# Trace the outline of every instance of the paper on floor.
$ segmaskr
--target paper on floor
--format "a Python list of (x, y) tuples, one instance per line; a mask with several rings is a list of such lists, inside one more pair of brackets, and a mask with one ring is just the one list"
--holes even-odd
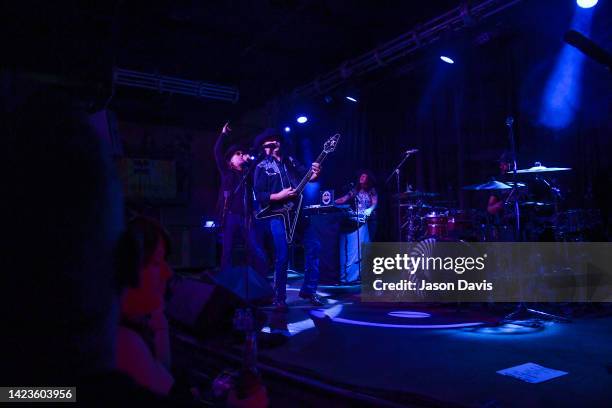
[(547, 368), (533, 363), (527, 363), (497, 371), (498, 374), (511, 376), (530, 383), (539, 383), (568, 374), (568, 372)]

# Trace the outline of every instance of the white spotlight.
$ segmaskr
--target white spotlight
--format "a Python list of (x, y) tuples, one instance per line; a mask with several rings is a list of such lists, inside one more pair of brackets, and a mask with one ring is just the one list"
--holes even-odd
[(598, 0), (577, 0), (577, 5), (582, 8), (586, 8), (585, 9), (594, 7), (598, 2)]

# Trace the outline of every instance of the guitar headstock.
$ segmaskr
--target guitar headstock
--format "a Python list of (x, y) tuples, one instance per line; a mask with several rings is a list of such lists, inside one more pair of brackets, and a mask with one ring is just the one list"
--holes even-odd
[(323, 149), (326, 154), (328, 154), (335, 151), (341, 135), (338, 133), (329, 138), (324, 144)]

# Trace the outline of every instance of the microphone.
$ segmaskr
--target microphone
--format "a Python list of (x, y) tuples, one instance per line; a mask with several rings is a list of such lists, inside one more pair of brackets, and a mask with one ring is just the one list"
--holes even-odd
[(603, 65), (612, 70), (612, 54), (582, 34), (574, 30), (569, 30), (564, 36), (564, 41), (568, 44), (576, 48), (595, 61)]
[(407, 155), (413, 154), (419, 152), (419, 149), (410, 149), (406, 151), (403, 153)]

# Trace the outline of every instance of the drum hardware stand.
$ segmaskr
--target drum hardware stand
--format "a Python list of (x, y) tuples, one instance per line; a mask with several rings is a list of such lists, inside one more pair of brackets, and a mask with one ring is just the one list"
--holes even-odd
[(400, 226), (400, 231), (405, 229), (406, 227), (408, 228), (408, 232), (407, 237), (409, 242), (410, 242), (414, 241), (416, 237), (415, 236), (414, 231), (415, 233), (414, 221), (414, 217), (411, 215), (409, 215), (407, 220)]
[(561, 201), (562, 197), (561, 190), (552, 183), (543, 177), (539, 176), (536, 176), (536, 180), (540, 181), (549, 189), (552, 194), (554, 202), (554, 211), (556, 216), (559, 212), (559, 202)]
[(514, 311), (506, 315), (500, 322), (500, 324), (511, 323), (520, 324), (516, 321), (533, 320), (535, 321), (529, 326), (536, 327), (541, 325), (541, 320), (549, 320), (554, 322), (567, 323), (571, 322), (571, 319), (538, 310), (529, 308), (526, 306), (525, 302), (520, 302)]
[(385, 181), (385, 185), (389, 183), (395, 174), (396, 183), (397, 203), (397, 214), (398, 236), (398, 242), (401, 242), (401, 210), (400, 203), (401, 205), (400, 190), (400, 169), (406, 160), (414, 153), (417, 151), (413, 150), (409, 150), (404, 153), (404, 157), (402, 159)]
[[(539, 320), (544, 319), (559, 322), (570, 322), (570, 319), (558, 316), (534, 309), (528, 308), (525, 302), (521, 301), (513, 312), (506, 315), (499, 323), (502, 324), (513, 322), (516, 324), (517, 321), (524, 320), (531, 318), (535, 320), (534, 326), (541, 326)], [(513, 172), (513, 181), (512, 190), (508, 196), (512, 196), (518, 188), (517, 179), (517, 163), (515, 142), (513, 129), (514, 117), (508, 116), (505, 123), (508, 128), (512, 158)], [(514, 204), (516, 221), (515, 228), (515, 239), (522, 242), (519, 203), (518, 199), (514, 199)]]
[[(512, 159), (513, 173), (513, 182), (512, 189), (509, 196), (513, 196), (518, 187), (517, 180), (517, 162), (515, 141), (513, 129), (514, 118), (512, 116), (508, 116), (505, 123), (508, 128), (511, 151)], [(516, 199), (514, 203), (515, 221), (515, 240), (521, 240), (521, 231), (520, 214), (519, 203)]]
[[(412, 242), (417, 240), (416, 234), (418, 230), (418, 225), (415, 225), (415, 214), (411, 213), (415, 210), (413, 208), (406, 212), (408, 213), (407, 218), (405, 222), (401, 224), (400, 228), (400, 232), (407, 227), (408, 231), (407, 237), (409, 242)], [(419, 200), (413, 207), (421, 209), (424, 205), (423, 201)], [(401, 236), (400, 239), (401, 241)]]

